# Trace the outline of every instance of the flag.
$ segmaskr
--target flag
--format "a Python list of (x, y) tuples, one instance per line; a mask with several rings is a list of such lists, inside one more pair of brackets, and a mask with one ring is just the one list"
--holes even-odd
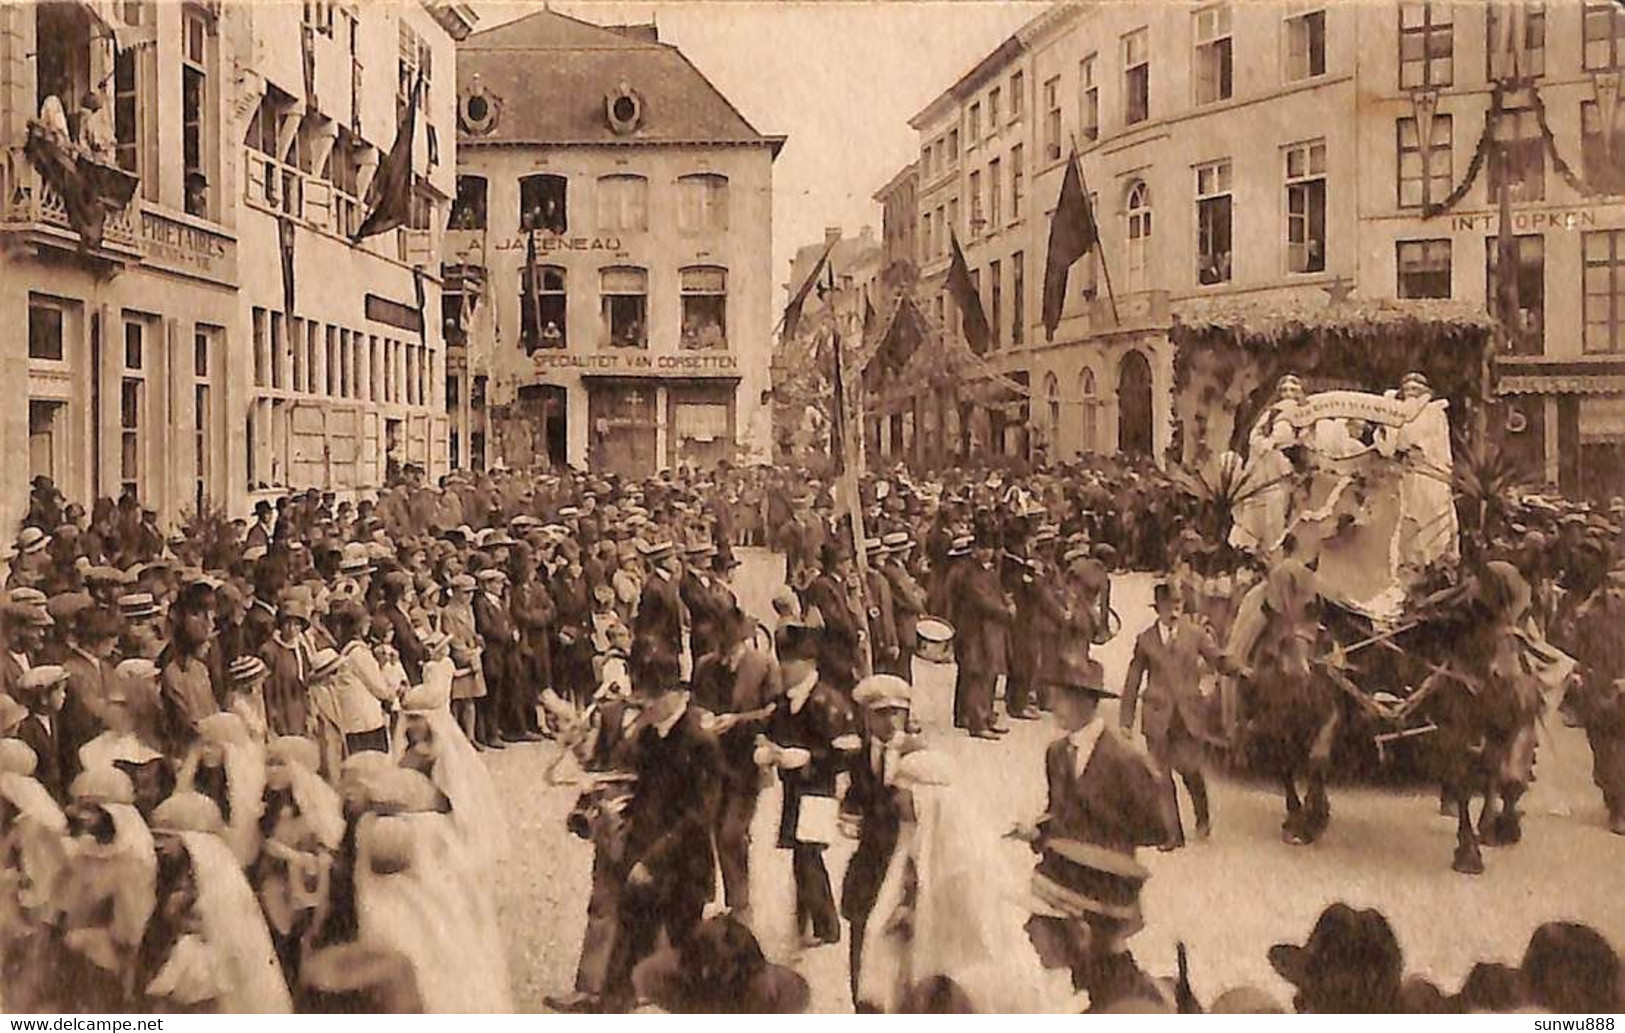
[(1083, 186), (1077, 154), (1074, 148), (1070, 155), (1062, 182), (1058, 203), (1051, 222), (1044, 278), (1043, 303), (1043, 322), (1048, 340), (1052, 340), (1063, 313), (1070, 267), (1099, 244), (1098, 229)]
[(537, 255), (534, 229), (526, 233), (527, 242), (525, 266), (523, 271), (525, 313), (530, 317), (527, 332), (525, 320), (521, 319), (521, 344), (528, 355), (540, 347), (542, 329), (538, 277)]
[(370, 236), (385, 232), (406, 224), (410, 216), (412, 192), (412, 170), (417, 110), (422, 87), (421, 75), (414, 86), (391, 148), (376, 172), (367, 191), (366, 202), (369, 210), (366, 219), (353, 236), (351, 241), (358, 242)]
[(864, 301), (863, 332), (866, 339), (870, 336), (877, 318), (877, 314), (871, 300), (866, 293)]
[[(845, 443), (845, 425), (846, 416), (842, 346), (839, 330), (838, 320), (831, 320), (832, 384), (830, 450), (836, 475), (843, 474), (846, 468)], [(828, 298), (834, 291), (833, 269), (829, 269), (828, 284), (820, 284), (818, 289), (821, 298)], [(827, 247), (824, 256), (820, 258), (820, 266), (828, 255)]]
[(428, 349), (425, 275), (421, 266), (414, 266), (412, 270), (414, 291), (414, 298), (419, 320), (420, 343), (424, 349)]
[(292, 321), (296, 307), (295, 266), (295, 226), (290, 216), (283, 215), (278, 218), (278, 233), (282, 275), (284, 312), (288, 320)]
[(973, 353), (980, 355), (987, 352), (991, 336), (978, 291), (971, 278), (966, 262), (955, 233), (950, 229), (951, 262), (947, 277), (946, 285), (961, 313), (964, 336)]
[(810, 273), (791, 298), (785, 310), (783, 321), (783, 339), (790, 339), (795, 337), (799, 323), (804, 302), (808, 294), (817, 282), (829, 258), (835, 241), (830, 241), (820, 255)]

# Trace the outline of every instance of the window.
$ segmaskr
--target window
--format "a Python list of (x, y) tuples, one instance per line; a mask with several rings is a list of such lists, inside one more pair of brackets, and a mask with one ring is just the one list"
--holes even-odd
[(1491, 80), (1511, 79), (1524, 80), (1544, 76), (1544, 51), (1546, 31), (1544, 6), (1537, 0), (1526, 0), (1518, 4), (1494, 2), (1486, 5), (1486, 75)]
[(682, 176), (678, 179), (679, 199), (679, 228), (686, 233), (712, 233), (727, 232), (730, 222), (730, 199), (728, 177), (719, 174), (703, 173)]
[(1588, 0), (1585, 4), (1583, 36), (1584, 42), (1584, 67), (1587, 71), (1625, 68), (1625, 10), (1613, 0)]
[(470, 175), (457, 175), (456, 192), (450, 218), (450, 228), (457, 230), (468, 230), (485, 229), (487, 224), (487, 207), (488, 185), (485, 177)]
[[(327, 158), (323, 174), (332, 187), (334, 207), (334, 230), (348, 239), (360, 226), (364, 217), (360, 195), (358, 175), (361, 152), (366, 148), (349, 130), (341, 126), (336, 129), (336, 137)], [(481, 180), (480, 205), (481, 228), (483, 227), (484, 207), (483, 179)]]
[(932, 174), (932, 145), (928, 144), (921, 148), (920, 166), (922, 178), (929, 178)]
[(1402, 207), (1415, 207), (1440, 204), (1453, 188), (1453, 129), (1451, 115), (1435, 114), (1431, 122), (1429, 147), (1421, 147), (1417, 119), (1403, 118), (1397, 121), (1398, 163), (1398, 204)]
[(1098, 139), (1099, 133), (1099, 89), (1095, 77), (1096, 55), (1091, 55), (1081, 60), (1079, 66), (1080, 99), (1079, 120), (1079, 133), (1084, 140), (1091, 141)]
[(1447, 239), (1425, 240), (1401, 241), (1397, 243), (1397, 256), (1398, 296), (1403, 299), (1418, 298), (1451, 298), (1451, 241)]
[(697, 266), (680, 269), (681, 319), (681, 348), (695, 350), (725, 349), (727, 345), (727, 271), (720, 267)]
[[(1544, 329), (1544, 236), (1539, 234), (1515, 236), (1514, 241), (1516, 260), (1515, 283), (1506, 285), (1516, 290), (1517, 316), (1514, 324), (1508, 327), (1511, 355), (1540, 355), (1543, 351)], [(1497, 277), (1499, 257), (1498, 240), (1494, 236), (1486, 238), (1486, 296), (1490, 313), (1498, 315), (1501, 309), (1500, 284)]]
[(1231, 22), (1231, 12), (1228, 5), (1222, 4), (1197, 11), (1193, 14), (1195, 43), (1193, 74), (1195, 89), (1195, 103), (1202, 106), (1232, 97), (1233, 81)]
[(988, 272), (990, 283), (990, 298), (989, 323), (990, 345), (996, 351), (1002, 344), (1002, 318), (1003, 284), (1001, 262), (994, 261), (989, 264)]
[(1059, 379), (1053, 371), (1046, 374), (1044, 382), (1044, 394), (1047, 400), (1047, 404), (1049, 420), (1048, 432), (1052, 449), (1059, 438), (1061, 419), (1061, 413)]
[(1149, 119), (1150, 54), (1149, 49), (1148, 30), (1141, 29), (1122, 37), (1124, 77), (1124, 120), (1129, 126)]
[(1320, 272), (1326, 269), (1326, 143), (1322, 140), (1290, 146), (1285, 152), (1288, 270), (1295, 273)]
[(1612, 230), (1583, 233), (1584, 283), (1584, 351), (1588, 353), (1614, 353), (1625, 351), (1625, 231)]
[[(157, 92), (157, 48), (128, 46), (116, 50), (111, 77), (113, 103), (112, 124), (114, 143), (113, 159), (119, 167), (139, 178), (141, 195), (150, 201), (158, 198), (158, 126), (154, 111), (154, 98)], [(148, 3), (127, 5), (125, 20), (128, 25), (155, 26), (156, 12)], [(43, 13), (38, 27), (41, 75), (46, 74), (47, 56), (51, 50), (46, 38), (56, 36), (58, 30), (45, 24)], [(61, 96), (70, 111), (74, 110), (74, 101), (80, 94)], [(42, 12), (47, 9), (61, 7), (42, 4)]]
[(923, 251), (923, 255), (927, 257), (934, 256), (933, 243), (933, 213), (928, 211), (923, 214), (921, 225), (921, 231)]
[(287, 357), (284, 340), (284, 313), (273, 310), (270, 314), (270, 356), (269, 367), (271, 388), (281, 390), (284, 386), (284, 381), (289, 363), (285, 361)]
[(1082, 412), (1082, 434), (1081, 451), (1087, 453), (1094, 452), (1097, 447), (1097, 412), (1099, 399), (1096, 394), (1096, 380), (1092, 370), (1085, 368), (1079, 374), (1079, 390)]
[(990, 136), (995, 135), (998, 131), (1001, 120), (1001, 89), (995, 86), (988, 95), (988, 132)]
[[(960, 200), (955, 196), (949, 200), (947, 208), (947, 230), (940, 231), (941, 242), (941, 251), (946, 254), (947, 248), (947, 241), (949, 232), (963, 233), (963, 225), (960, 218)], [(938, 215), (940, 224), (944, 212), (939, 208)]]
[(951, 166), (957, 165), (959, 157), (959, 130), (955, 128), (950, 130), (947, 139), (947, 163)]
[(1024, 149), (1020, 144), (1012, 148), (1010, 157), (1011, 173), (1011, 222), (1019, 222), (1023, 214), (1025, 183), (1024, 162), (1023, 164)]
[(223, 329), (199, 325), (194, 328), (193, 392), (194, 414), (194, 451), (195, 471), (194, 504), (198, 513), (202, 512), (210, 495), (214, 466), (211, 441), (214, 418), (212, 375), (215, 342), (223, 336)]
[(648, 346), (647, 325), (647, 273), (644, 269), (632, 267), (610, 267), (601, 271), (602, 318), (610, 346), (618, 348), (644, 348)]
[(213, 26), (205, 13), (188, 6), (183, 12), (183, 42), (181, 74), (184, 186), (184, 203), (187, 214), (200, 217), (212, 217), (209, 169), (213, 167), (214, 136), (211, 117), (212, 105), (209, 86), (210, 60), (214, 35)]
[(1011, 75), (1009, 86), (1010, 98), (1010, 115), (1012, 121), (1020, 120), (1024, 112), (1024, 98), (1025, 88), (1023, 72), (1017, 71)]
[(399, 24), (399, 50), (397, 88), (397, 125), (404, 117), (405, 111), (417, 79), (421, 76), (423, 84), (423, 94), (418, 101), (427, 108), (428, 97), (432, 82), (431, 51), (427, 43), (403, 20)]
[(262, 157), (247, 156), (246, 199), (257, 205), (300, 219), (304, 218), (303, 199), (304, 176), (294, 163), (298, 160), (302, 142), (296, 132), (287, 152), (282, 151), (280, 131), (283, 119), (293, 117), (294, 101), (291, 96), (273, 86), (268, 86), (245, 136), (248, 146)]
[(1126, 233), (1128, 245), (1128, 278), (1129, 292), (1134, 293), (1146, 290), (1147, 284), (1149, 250), (1152, 231), (1152, 212), (1149, 186), (1143, 181), (1137, 180), (1129, 185), (1126, 196)]
[(120, 394), (120, 421), (121, 439), (120, 462), (120, 485), (122, 493), (139, 495), (144, 473), (143, 462), (146, 394), (145, 353), (145, 323), (126, 315), (124, 326), (124, 360)]
[(567, 208), (568, 179), (564, 176), (543, 174), (520, 177), (520, 226), (523, 231), (540, 230), (555, 234), (564, 234), (568, 231)]
[(1229, 282), (1232, 277), (1232, 167), (1230, 160), (1225, 160), (1196, 167), (1198, 240), (1197, 279), (1200, 284), (1207, 285)]
[(1288, 18), (1285, 24), (1286, 46), (1286, 77), (1288, 81), (1299, 81), (1324, 75), (1326, 71), (1326, 11), (1316, 10)]
[(982, 176), (979, 171), (970, 173), (969, 182), (970, 206), (970, 229), (972, 237), (980, 235), (986, 224), (983, 216), (982, 183)]
[(1514, 203), (1545, 199), (1545, 169), (1546, 147), (1534, 109), (1514, 109), (1508, 108), (1496, 123), (1495, 136), (1500, 143), (1500, 158), (1493, 149), (1487, 164), (1489, 197), (1495, 199), (1504, 173)]
[(1043, 97), (1045, 110), (1044, 133), (1045, 161), (1059, 160), (1062, 153), (1062, 123), (1060, 105), (1060, 77), (1053, 77), (1045, 82), (1043, 88)]
[(1400, 85), (1402, 89), (1447, 86), (1453, 83), (1453, 27), (1451, 2), (1430, 1), (1400, 3)]
[(1620, 131), (1617, 107), (1613, 126), (1604, 126), (1600, 106), (1594, 102), (1582, 102), (1582, 165), (1585, 182), (1593, 190), (1612, 195), (1625, 194), (1625, 131)]
[(989, 232), (995, 232), (1003, 225), (1002, 210), (1002, 188), (1001, 163), (999, 159), (993, 159), (988, 165), (988, 198)]
[(974, 146), (981, 139), (980, 118), (981, 110), (980, 103), (974, 103), (969, 107), (967, 128), (968, 146)]
[(65, 360), (63, 309), (36, 296), (30, 294), (28, 312), (28, 355), (30, 359), (58, 362)]
[[(567, 308), (566, 269), (550, 265), (521, 269), (521, 343), (527, 355), (539, 349), (562, 349), (567, 347)], [(537, 280), (535, 292), (531, 288), (531, 278), (534, 274)]]
[(1024, 343), (1025, 329), (1025, 272), (1024, 253), (1017, 251), (1011, 257), (1012, 291), (1012, 307), (1011, 338), (1014, 345), (1019, 346)]
[(648, 228), (648, 179), (637, 175), (609, 175), (598, 178), (598, 227), (606, 231), (645, 232)]

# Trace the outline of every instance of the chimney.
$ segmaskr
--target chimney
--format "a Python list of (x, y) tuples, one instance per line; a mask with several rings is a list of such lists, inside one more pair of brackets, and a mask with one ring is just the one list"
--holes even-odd
[(824, 240), (825, 244), (832, 244), (840, 240), (842, 236), (842, 228), (838, 227), (826, 227), (824, 231)]

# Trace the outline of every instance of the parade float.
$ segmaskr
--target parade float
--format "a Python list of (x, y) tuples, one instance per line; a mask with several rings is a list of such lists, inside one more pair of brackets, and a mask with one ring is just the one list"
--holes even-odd
[[(1299, 307), (1215, 301), (1182, 313), (1174, 328), (1181, 481), (1202, 501), (1204, 549), (1187, 563), (1186, 603), (1204, 615), (1242, 674), (1219, 685), (1216, 740), (1238, 766), (1279, 780), (1286, 806), (1282, 837), (1294, 845), (1314, 842), (1331, 820), (1327, 781), (1338, 779), (1433, 782), (1458, 817), (1457, 871), (1482, 871), (1479, 845), (1515, 842), (1521, 833), (1516, 805), (1531, 775), (1536, 717), (1572, 671), (1572, 662), (1545, 644), (1528, 620), (1530, 588), (1510, 564), (1490, 562), (1464, 531), (1483, 528), (1467, 472), (1481, 454), (1490, 395), (1488, 353), (1495, 324), (1480, 310), (1450, 301), (1354, 301), (1342, 298)], [(1467, 813), (1473, 797), (1485, 800), (1476, 829)]]

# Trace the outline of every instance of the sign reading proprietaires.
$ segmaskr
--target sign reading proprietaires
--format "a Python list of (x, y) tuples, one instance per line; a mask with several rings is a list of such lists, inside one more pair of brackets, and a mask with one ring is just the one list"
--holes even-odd
[(672, 377), (736, 377), (740, 374), (737, 355), (723, 353), (650, 354), (643, 352), (620, 352), (576, 353), (556, 351), (537, 351), (529, 359), (536, 372), (561, 371), (576, 371), (584, 375), (601, 375)]
[(228, 236), (180, 221), (151, 210), (141, 210), (139, 222), (139, 234), (146, 264), (186, 275), (194, 276), (216, 282), (230, 284), (236, 281), (236, 242)]

